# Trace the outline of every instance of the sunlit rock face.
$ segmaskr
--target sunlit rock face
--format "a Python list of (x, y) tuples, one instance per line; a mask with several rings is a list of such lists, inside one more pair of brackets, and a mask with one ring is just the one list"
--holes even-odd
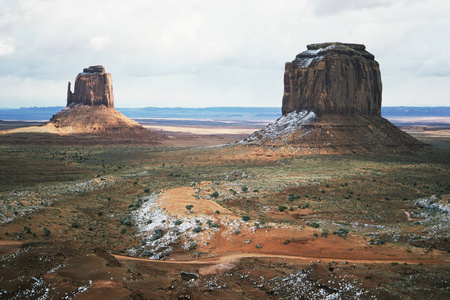
[(374, 115), (381, 116), (382, 89), (381, 76), (378, 62), (374, 61), (374, 56), (365, 50), (365, 46), (360, 44), (335, 43), (312, 44), (307, 46), (307, 50), (298, 54), (294, 60), (285, 64), (284, 89), (282, 108), (282, 115), (295, 111), (312, 110), (318, 115), (325, 114), (347, 114), (369, 116)]
[(100, 66), (93, 66), (83, 69), (83, 72), (78, 74), (75, 81), (75, 88), (73, 93), (71, 90), (71, 82), (68, 83), (67, 102), (67, 107), (76, 104), (81, 104), (91, 106), (103, 105), (110, 108), (114, 108), (114, 101), (112, 81), (112, 77), (110, 73), (105, 73), (105, 67), (98, 65)]

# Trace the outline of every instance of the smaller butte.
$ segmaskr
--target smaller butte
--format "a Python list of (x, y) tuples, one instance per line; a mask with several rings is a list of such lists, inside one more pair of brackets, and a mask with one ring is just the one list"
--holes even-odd
[(151, 141), (155, 142), (164, 138), (164, 135), (150, 131), (145, 128), (140, 124), (117, 111), (114, 107), (114, 100), (112, 78), (111, 74), (105, 72), (105, 68), (100, 65), (84, 68), (82, 72), (76, 76), (74, 92), (71, 91), (71, 83), (68, 84), (67, 99), (67, 106), (63, 110), (52, 116), (50, 120), (44, 127), (49, 131), (53, 133), (64, 134), (87, 134), (104, 135), (109, 137), (113, 137)]

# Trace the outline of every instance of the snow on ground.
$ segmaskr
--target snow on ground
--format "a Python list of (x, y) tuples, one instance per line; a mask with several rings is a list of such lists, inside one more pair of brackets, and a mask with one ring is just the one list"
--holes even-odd
[(450, 204), (446, 201), (438, 199), (436, 196), (432, 196), (429, 198), (424, 198), (415, 200), (415, 206), (419, 208), (417, 211), (413, 211), (412, 214), (413, 218), (418, 218), (421, 225), (425, 225), (425, 232), (429, 236), (435, 237), (450, 238)]
[(139, 231), (140, 235), (143, 239), (140, 247), (130, 249), (129, 253), (135, 256), (148, 256), (152, 259), (160, 259), (173, 250), (171, 245), (180, 240), (184, 241), (183, 248), (190, 250), (206, 246), (211, 237), (220, 229), (207, 224), (213, 225), (215, 221), (214, 217), (203, 215), (187, 215), (182, 217), (173, 215), (167, 213), (164, 208), (159, 207), (157, 203), (158, 197), (157, 193), (140, 199), (143, 203), (139, 209), (133, 212), (132, 218)]
[(292, 112), (286, 115), (284, 115), (274, 122), (268, 125), (264, 128), (260, 130), (255, 132), (251, 135), (243, 140), (237, 143), (239, 144), (259, 144), (262, 142), (284, 142), (289, 136), (297, 131), (302, 129), (305, 125), (310, 124), (313, 122), (316, 116), (314, 112), (305, 110), (300, 112)]
[(102, 178), (70, 182), (65, 182), (53, 184), (36, 185), (32, 188), (26, 188), (18, 190), (14, 190), (8, 193), (6, 192), (0, 193), (0, 224), (10, 222), (15, 219), (19, 218), (39, 210), (43, 206), (48, 206), (56, 202), (61, 195), (66, 195), (72, 193), (81, 193), (101, 189), (115, 184), (116, 180), (108, 176)]
[(306, 270), (297, 271), (289, 275), (276, 277), (268, 281), (269, 284), (275, 287), (274, 290), (278, 295), (289, 295), (288, 299), (297, 299), (300, 297), (310, 299), (366, 299), (368, 291), (362, 288), (362, 284), (355, 279), (346, 278), (346, 276), (342, 276), (331, 274), (327, 284), (322, 284), (312, 279), (311, 270), (306, 269)]

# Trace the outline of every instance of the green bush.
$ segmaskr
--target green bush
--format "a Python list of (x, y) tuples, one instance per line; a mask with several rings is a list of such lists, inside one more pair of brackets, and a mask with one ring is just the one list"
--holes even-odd
[(242, 187), (241, 188), (241, 189), (243, 193), (247, 193), (248, 191), (248, 187), (244, 186)]
[(121, 220), (120, 223), (121, 224), (126, 226), (130, 226), (132, 225), (131, 221), (126, 218), (125, 218)]
[(215, 198), (217, 198), (219, 195), (220, 194), (216, 191), (214, 192), (211, 194), (210, 193), (210, 197)]
[(278, 209), (281, 213), (282, 212), (288, 208), (285, 206), (280, 205), (279, 207), (278, 205)]
[(48, 237), (49, 235), (50, 237), (51, 231), (49, 229), (45, 228), (43, 228), (43, 232), (44, 236)]
[(163, 236), (163, 232), (162, 229), (158, 228), (157, 227), (154, 231), (153, 235), (149, 238), (149, 241), (154, 241), (159, 239)]
[(197, 226), (195, 227), (191, 230), (195, 233), (199, 233), (205, 230), (200, 226)]
[(347, 236), (347, 235), (349, 232), (349, 230), (345, 228), (341, 228), (336, 231), (333, 231), (333, 234), (343, 237)]
[(182, 221), (177, 219), (177, 220), (174, 221), (174, 225), (178, 225), (182, 224)]
[(215, 222), (212, 223), (208, 225), (212, 228), (219, 228), (222, 226), (218, 224)]
[(251, 219), (250, 216), (247, 215), (243, 215), (242, 218), (243, 221), (249, 221)]
[(71, 224), (71, 227), (74, 228), (79, 228), (79, 224), (78, 224), (74, 222), (74, 223)]
[(319, 228), (320, 226), (320, 224), (316, 222), (313, 222), (308, 225), (314, 228)]
[(190, 211), (194, 206), (195, 205), (190, 204), (188, 205), (186, 205), (186, 209)]
[(327, 238), (328, 236), (328, 230), (323, 230), (321, 234), (321, 236)]
[(24, 232), (27, 233), (31, 233), (31, 228), (30, 228), (26, 226), (24, 226)]
[(219, 215), (221, 213), (219, 212), (221, 211), (217, 210), (216, 209), (215, 214)]

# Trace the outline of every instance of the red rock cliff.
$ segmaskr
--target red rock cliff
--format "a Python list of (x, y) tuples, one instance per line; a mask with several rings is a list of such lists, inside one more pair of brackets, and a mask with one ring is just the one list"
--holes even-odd
[(285, 64), (284, 91), (282, 109), (282, 115), (295, 111), (312, 110), (318, 115), (325, 114), (377, 115), (381, 116), (381, 101), (382, 89), (381, 76), (378, 63), (374, 60), (374, 56), (365, 50), (365, 46), (361, 44), (331, 43), (309, 44), (307, 50), (297, 55), (294, 61)]
[(80, 72), (76, 78), (74, 93), (71, 92), (71, 82), (68, 83), (67, 106), (74, 104), (80, 104), (92, 106), (103, 105), (107, 107), (114, 108), (114, 100), (112, 82), (112, 78), (110, 73), (105, 73), (105, 70), (103, 66), (90, 66), (89, 68), (85, 68), (81, 74)]

